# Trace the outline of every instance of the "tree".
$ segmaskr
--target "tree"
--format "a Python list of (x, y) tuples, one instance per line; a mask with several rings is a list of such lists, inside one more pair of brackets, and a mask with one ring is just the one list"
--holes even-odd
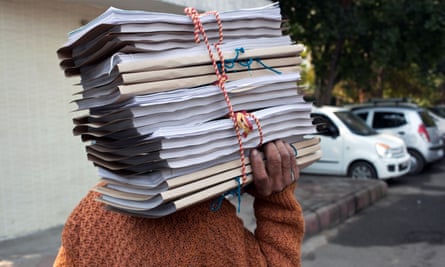
[(332, 89), (340, 83), (358, 87), (353, 91), (359, 90), (373, 96), (384, 96), (386, 91), (403, 92), (402, 83), (395, 81), (394, 73), (403, 74), (396, 77), (402, 78), (408, 74), (413, 74), (417, 78), (413, 81), (419, 89), (421, 96), (424, 86), (431, 86), (430, 81), (436, 79), (442, 75), (438, 70), (438, 66), (445, 57), (445, 1), (433, 0), (377, 0), (299, 1), (281, 0), (280, 4), (283, 16), (287, 19), (289, 33), (293, 40), (305, 44), (310, 51), (312, 60), (315, 70), (315, 94), (318, 104), (327, 104), (331, 103)]
[(294, 40), (307, 45), (311, 53), (312, 64), (315, 66), (315, 85), (316, 91), (315, 96), (320, 102), (325, 103), (330, 101), (332, 89), (336, 83), (340, 80), (339, 61), (344, 48), (345, 41), (350, 34), (351, 29), (349, 20), (351, 16), (348, 14), (350, 2), (344, 0), (344, 5), (340, 7), (337, 2), (331, 1), (315, 0), (317, 1), (280, 1), (280, 5), (284, 16), (288, 20), (289, 34)]

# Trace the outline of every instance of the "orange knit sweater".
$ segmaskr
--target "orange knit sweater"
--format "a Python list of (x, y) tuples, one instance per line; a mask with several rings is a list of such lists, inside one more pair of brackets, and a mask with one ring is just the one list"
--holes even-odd
[(210, 210), (210, 201), (204, 202), (162, 218), (156, 219), (148, 219), (124, 215), (106, 210), (102, 205), (94, 200), (98, 193), (90, 192), (73, 211), (67, 221), (62, 234), (62, 245), (53, 266), (89, 266), (114, 266), (118, 267), (131, 266), (276, 266), (300, 266), (300, 249), (304, 231), (304, 222), (301, 209), (294, 196), (295, 182), (281, 192), (265, 198), (255, 198), (254, 205), (257, 227), (254, 234), (245, 229), (241, 220), (237, 217), (235, 207), (225, 200), (217, 212)]

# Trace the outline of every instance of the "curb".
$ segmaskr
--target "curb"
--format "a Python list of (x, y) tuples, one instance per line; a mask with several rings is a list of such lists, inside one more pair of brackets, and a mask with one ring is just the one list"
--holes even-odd
[(386, 182), (380, 181), (359, 191), (346, 196), (326, 205), (311, 211), (304, 211), (305, 229), (305, 239), (312, 237), (316, 234), (329, 229), (341, 223), (355, 214), (368, 207), (377, 201), (386, 196), (387, 192), (387, 186)]

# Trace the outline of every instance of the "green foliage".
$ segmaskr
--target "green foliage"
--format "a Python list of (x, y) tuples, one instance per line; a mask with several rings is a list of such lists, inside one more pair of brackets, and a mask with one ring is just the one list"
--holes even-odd
[[(344, 98), (348, 98), (344, 93), (350, 92), (354, 94), (361, 92), (372, 97), (401, 95), (421, 99), (425, 102), (432, 102), (428, 98), (438, 97), (434, 92), (438, 87), (443, 87), (445, 70), (445, 0), (375, 0), (301, 1), (281, 0), (280, 4), (283, 16), (287, 19), (287, 28), (291, 37), (296, 41), (306, 45), (311, 56), (315, 76), (314, 80), (315, 94), (320, 105), (330, 103), (333, 89), (342, 93)], [(339, 86), (346, 86), (343, 91)]]

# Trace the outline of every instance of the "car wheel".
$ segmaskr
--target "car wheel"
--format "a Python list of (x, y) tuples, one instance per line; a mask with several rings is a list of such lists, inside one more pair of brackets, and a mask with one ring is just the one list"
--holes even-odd
[(408, 150), (409, 154), (410, 154), (411, 162), (410, 174), (416, 175), (422, 172), (423, 169), (425, 165), (425, 161), (421, 154), (416, 151), (412, 150)]
[(370, 163), (362, 161), (359, 162), (355, 162), (350, 166), (348, 176), (354, 179), (375, 179), (377, 178), (377, 174), (375, 169)]

